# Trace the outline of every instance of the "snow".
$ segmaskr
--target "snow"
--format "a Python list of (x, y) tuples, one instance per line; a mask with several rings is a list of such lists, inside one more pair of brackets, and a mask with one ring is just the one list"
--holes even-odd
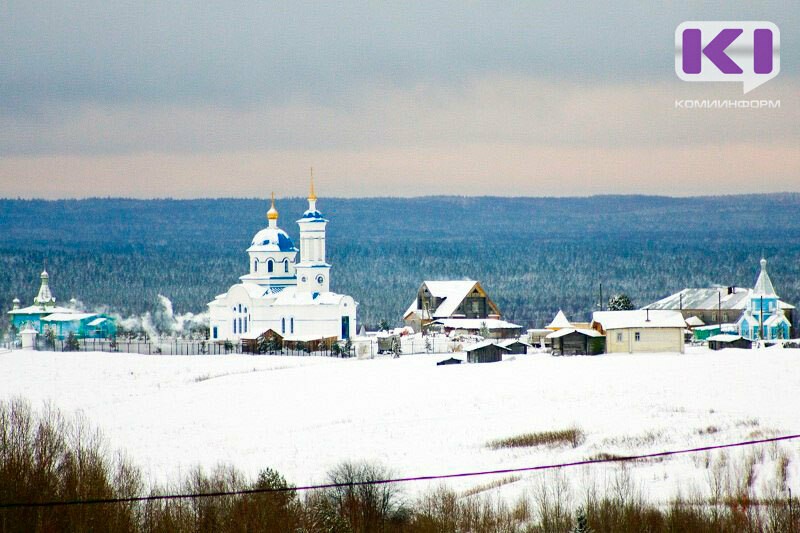
[(479, 330), (484, 327), (489, 330), (504, 329), (521, 329), (522, 326), (500, 319), (488, 318), (476, 318), (472, 319), (466, 318), (446, 318), (433, 321), (434, 324), (440, 324), (447, 329), (472, 330)]
[(548, 329), (552, 329), (569, 328), (573, 326), (566, 317), (562, 310), (559, 310), (555, 317), (548, 326), (545, 327)]
[(553, 339), (562, 337), (570, 334), (576, 332), (578, 332), (586, 336), (593, 337), (605, 337), (602, 333), (592, 329), (577, 328), (567, 327), (551, 333), (547, 335), (547, 339)]
[(662, 310), (631, 310), (629, 311), (597, 311), (593, 313), (593, 322), (599, 323), (604, 330), (608, 330), (632, 328), (685, 328), (686, 324), (684, 319), (679, 311)]
[[(433, 313), (433, 318), (443, 318), (450, 317), (475, 286), (478, 281), (472, 280), (449, 280), (445, 281), (424, 281), (423, 283), (434, 298), (443, 300)], [(410, 314), (416, 312), (421, 313), (424, 311), (417, 308), (417, 299), (415, 298), (404, 315), (405, 318)]]
[[(512, 356), (501, 363), (436, 366), (436, 362), (458, 353), (407, 356), (369, 360), (274, 356), (150, 356), (119, 354), (16, 351), (0, 355), (0, 400), (23, 396), (39, 407), (48, 400), (69, 414), (79, 410), (105, 433), (111, 449), (124, 449), (142, 469), (148, 482), (174, 481), (197, 464), (208, 468), (227, 462), (253, 476), (263, 467), (273, 467), (297, 484), (325, 481), (325, 472), (343, 460), (380, 461), (400, 477), (525, 467), (586, 459), (601, 453), (628, 455), (747, 440), (763, 435), (800, 433), (797, 393), (800, 388), (800, 350), (775, 348), (713, 352), (690, 346), (686, 354), (608, 355), (589, 357)], [(649, 499), (664, 501), (680, 490), (708, 486), (707, 454), (636, 463), (628, 469)], [(587, 439), (578, 447), (490, 449), (487, 442), (524, 433), (564, 429), (574, 425), (584, 430)], [(597, 465), (562, 471), (567, 480), (577, 484), (615, 474), (617, 465)], [(510, 497), (535, 488), (542, 474), (530, 473), (495, 490)], [(791, 456), (789, 486), (800, 492), (800, 443), (781, 445)], [(454, 479), (449, 485), (461, 491), (499, 479), (491, 477)], [(756, 485), (774, 476), (772, 453), (763, 454)], [(409, 497), (430, 490), (440, 482), (414, 482), (403, 487)], [(729, 450), (733, 459), (744, 457), (748, 449)]]

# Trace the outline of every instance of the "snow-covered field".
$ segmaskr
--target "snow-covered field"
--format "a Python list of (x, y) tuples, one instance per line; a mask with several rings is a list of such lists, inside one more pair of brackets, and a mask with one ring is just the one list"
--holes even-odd
[[(608, 355), (593, 357), (557, 357), (529, 354), (496, 364), (435, 366), (451, 354), (404, 356), (398, 359), (350, 360), (311, 357), (241, 356), (152, 356), (93, 353), (51, 353), (22, 351), (0, 354), (0, 400), (24, 396), (36, 407), (48, 400), (68, 414), (78, 410), (103, 431), (113, 449), (124, 449), (151, 482), (175, 481), (192, 466), (229, 463), (254, 476), (262, 467), (274, 467), (296, 485), (324, 481), (326, 472), (344, 459), (380, 462), (400, 477), (522, 467), (585, 459), (601, 453), (627, 455), (731, 442), (781, 434), (800, 433), (800, 350), (782, 349), (709, 351), (690, 348), (688, 354)], [(709, 477), (705, 454), (638, 463), (629, 470), (647, 497), (663, 500), (680, 490), (708, 489)], [(572, 426), (582, 428), (587, 438), (577, 447), (490, 449), (487, 442), (524, 433), (564, 429)], [(592, 466), (563, 471), (565, 477), (577, 485), (615, 475), (618, 466)], [(758, 460), (756, 483), (765, 483), (775, 477), (778, 445), (767, 445)], [(790, 459), (788, 484), (800, 493), (800, 440), (780, 445)], [(529, 474), (498, 489), (509, 496), (531, 488), (542, 474)], [(461, 490), (496, 481), (498, 476), (460, 479), (449, 484)], [(429, 490), (436, 482), (414, 482), (403, 487), (411, 495)], [(755, 450), (739, 449), (729, 452), (734, 460)]]

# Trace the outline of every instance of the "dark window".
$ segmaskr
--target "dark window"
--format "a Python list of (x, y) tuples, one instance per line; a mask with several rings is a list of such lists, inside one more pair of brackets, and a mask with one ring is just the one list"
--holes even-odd
[(254, 271), (257, 272), (258, 270), (258, 262), (256, 259), (254, 262)]
[(294, 319), (292, 316), (290, 319), (290, 333), (294, 334)]
[(281, 333), (284, 334), (285, 334), (286, 330), (286, 322), (285, 318), (282, 318), (281, 321)]
[(233, 320), (233, 333), (236, 334), (237, 334), (237, 323), (235, 317)]
[(289, 272), (289, 264), (288, 259), (284, 259), (284, 272), (287, 273)]
[(640, 336), (640, 332), (635, 332), (635, 341), (637, 341), (637, 342), (641, 340)]
[(267, 265), (267, 271), (271, 273), (274, 269), (273, 261), (272, 260), (268, 260)]
[(217, 326), (215, 326), (213, 327), (212, 338), (216, 339), (218, 336), (218, 330)]

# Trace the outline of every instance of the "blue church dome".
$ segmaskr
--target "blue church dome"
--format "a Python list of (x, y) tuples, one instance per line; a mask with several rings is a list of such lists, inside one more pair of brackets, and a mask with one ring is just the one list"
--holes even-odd
[(286, 252), (297, 251), (293, 242), (287, 233), (278, 227), (272, 228), (268, 227), (259, 231), (253, 238), (251, 245), (261, 247), (268, 251), (275, 251)]

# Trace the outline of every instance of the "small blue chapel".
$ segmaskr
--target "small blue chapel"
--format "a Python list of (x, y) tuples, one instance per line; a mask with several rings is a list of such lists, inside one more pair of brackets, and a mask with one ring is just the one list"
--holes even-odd
[(760, 262), (761, 269), (747, 307), (739, 320), (737, 324), (741, 336), (752, 341), (786, 339), (790, 338), (790, 332), (791, 324), (784, 314), (783, 310), (779, 308), (779, 300), (767, 271), (767, 260), (762, 258)]

